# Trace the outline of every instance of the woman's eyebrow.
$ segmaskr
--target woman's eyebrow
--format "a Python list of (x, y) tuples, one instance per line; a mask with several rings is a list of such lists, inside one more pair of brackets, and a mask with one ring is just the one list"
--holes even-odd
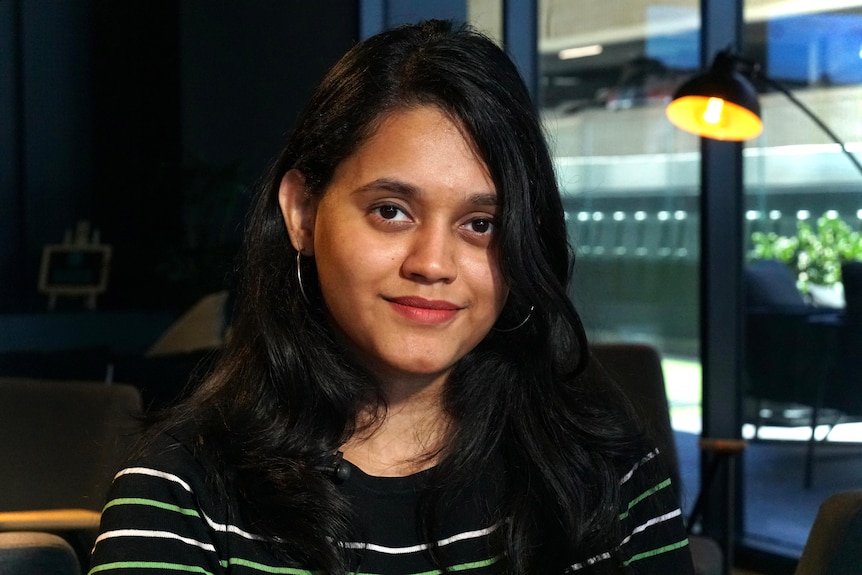
[[(389, 178), (379, 178), (364, 184), (355, 189), (352, 193), (365, 193), (375, 191), (383, 190), (410, 196), (420, 197), (424, 192), (418, 187), (406, 182)], [(496, 193), (476, 193), (468, 196), (467, 199), (468, 203), (479, 206), (496, 206), (500, 204)]]
[(498, 206), (499, 202), (497, 194), (493, 193), (477, 193), (469, 196), (468, 201), (472, 204), (480, 206)]
[(411, 196), (416, 196), (421, 195), (421, 191), (418, 187), (402, 181), (389, 178), (379, 178), (364, 184), (355, 189), (353, 193), (363, 193), (382, 190), (398, 193)]

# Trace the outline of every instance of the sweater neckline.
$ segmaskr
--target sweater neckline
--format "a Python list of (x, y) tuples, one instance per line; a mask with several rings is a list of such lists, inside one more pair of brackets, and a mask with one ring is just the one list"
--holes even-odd
[(433, 471), (434, 467), (404, 476), (378, 476), (369, 474), (354, 464), (345, 459), (344, 461), (350, 465), (350, 473), (345, 482), (355, 485), (360, 488), (367, 491), (386, 494), (405, 493), (415, 493), (419, 491), (429, 476)]

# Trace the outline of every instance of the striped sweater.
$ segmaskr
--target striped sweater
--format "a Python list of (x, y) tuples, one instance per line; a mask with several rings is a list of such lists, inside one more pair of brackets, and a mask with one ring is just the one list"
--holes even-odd
[[(163, 449), (153, 450), (154, 455), (135, 462), (116, 475), (103, 510), (101, 528), (93, 552), (89, 574), (121, 575), (185, 573), (252, 575), (280, 574), (303, 575), (313, 573), (299, 565), (287, 564), (272, 553), (265, 541), (242, 524), (232, 502), (213, 492), (206, 463), (194, 457), (188, 448), (165, 436)], [(668, 480), (644, 482), (660, 462), (655, 451), (636, 463), (620, 482), (626, 504), (619, 517), (626, 535), (616, 548), (572, 560), (567, 573), (586, 575), (600, 565), (605, 568), (610, 561), (622, 561), (621, 573), (667, 573), (686, 575), (693, 571), (680, 511)], [(425, 552), (429, 545), (419, 539), (415, 525), (416, 488), (422, 475), (394, 478), (368, 476), (354, 466), (348, 479), (341, 486), (355, 509), (363, 540), (340, 543), (358, 558), (357, 575), (394, 574), (429, 575), (437, 573)], [(500, 561), (493, 542), (498, 525), (488, 523), (480, 480), (455, 507), (459, 512), (440, 526), (440, 555), (452, 571), (474, 575), (500, 572)]]

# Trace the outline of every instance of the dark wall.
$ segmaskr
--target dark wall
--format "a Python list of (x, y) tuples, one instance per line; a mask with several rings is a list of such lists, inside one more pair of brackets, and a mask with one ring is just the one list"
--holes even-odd
[(285, 136), (311, 92), (326, 70), (357, 40), (358, 22), (356, 3), (351, 0), (329, 0), (309, 2), (293, 2), (281, 0), (254, 0), (252, 12), (247, 2), (234, 0), (203, 0), (181, 3), (181, 109), (185, 151), (213, 163), (223, 165), (239, 163), (241, 172), (248, 177), (257, 177), (271, 158), (278, 153)]
[(92, 51), (94, 2), (90, 0), (26, 2), (22, 0), (0, 0), (0, 35), (3, 45), (0, 51), (0, 90), (3, 114), (0, 132), (0, 231), (0, 304), (5, 308), (32, 298), (35, 291), (38, 256), (44, 243), (60, 241), (68, 224), (90, 211), (96, 164), (92, 128), (95, 110), (92, 105), (94, 55)]
[(101, 303), (103, 307), (147, 307), (158, 304), (165, 292), (165, 276), (159, 269), (162, 261), (182, 237), (181, 187), (175, 173), (182, 161), (181, 94), (179, 23), (178, 3), (168, 0), (97, 0), (94, 14), (96, 67), (93, 77), (96, 114), (94, 126), (98, 162), (93, 217), (101, 229), (103, 240), (113, 245), (112, 271), (108, 291)]
[(44, 310), (45, 300), (35, 289), (42, 245), (59, 241), (78, 219), (89, 219), (101, 232), (101, 239), (115, 247), (108, 293), (98, 301), (101, 309), (181, 308), (207, 291), (225, 283), (250, 187), (279, 148), (307, 96), (328, 67), (357, 40), (358, 12), (355, 0), (319, 0), (313, 3), (269, 0), (0, 0), (0, 171), (0, 313)]
[[(18, 132), (17, 128), (18, 114), (18, 95), (15, 90), (17, 73), (15, 64), (17, 60), (18, 42), (15, 31), (18, 18), (12, 3), (7, 0), (0, 0), (0, 127), (0, 195), (0, 262), (0, 278), (10, 277), (14, 269), (14, 255), (19, 249), (16, 231), (12, 224), (19, 211), (17, 204), (18, 170)], [(7, 292), (0, 286), (0, 302)]]

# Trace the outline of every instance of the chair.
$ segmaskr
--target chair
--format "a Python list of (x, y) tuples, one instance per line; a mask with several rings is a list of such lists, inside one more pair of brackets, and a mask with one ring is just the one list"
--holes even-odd
[(0, 572), (4, 575), (80, 575), (81, 570), (78, 558), (73, 549), (67, 541), (55, 534), (27, 531), (29, 532), (10, 532), (0, 533)]
[(783, 263), (777, 260), (756, 260), (749, 263), (745, 269), (745, 300), (747, 308), (756, 310), (796, 312), (809, 310), (811, 306), (807, 303), (796, 285), (796, 280), (788, 267)]
[(836, 493), (830, 496), (821, 504), (805, 545), (794, 575), (857, 575), (862, 567), (862, 490)]
[(139, 389), (127, 384), (105, 384), (101, 382), (67, 381), (0, 377), (0, 460), (0, 531), (41, 531), (59, 534), (69, 541), (83, 560), (89, 552), (98, 528), (100, 513), (113, 475), (120, 467), (138, 426), (137, 416), (142, 409)]
[(775, 260), (758, 260), (747, 265), (744, 272), (745, 304), (743, 360), (744, 388), (749, 407), (745, 418), (755, 426), (754, 438), (758, 439), (762, 425), (783, 426), (806, 426), (811, 429), (804, 469), (804, 486), (809, 487), (812, 481), (816, 426), (820, 424), (835, 425), (840, 415), (838, 410), (826, 408), (826, 388), (835, 354), (837, 337), (842, 319), (842, 312), (827, 308), (818, 308), (808, 304), (797, 287), (795, 277), (784, 264)]
[(660, 357), (655, 348), (644, 344), (621, 343), (593, 343), (590, 347), (593, 358), (599, 365), (623, 390), (635, 406), (639, 407), (650, 437), (663, 454), (668, 464), (672, 482), (677, 486), (681, 485), (677, 452), (673, 434), (662, 366)]
[(859, 391), (862, 380), (862, 320), (862, 261), (852, 261), (842, 264), (842, 279), (846, 304), (845, 312), (836, 333), (837, 340), (833, 368), (824, 395), (824, 405), (840, 408), (843, 421), (851, 418), (858, 421), (862, 411), (862, 396)]
[(842, 264), (841, 269), (841, 276), (844, 290), (846, 305), (846, 318), (850, 321), (857, 321), (862, 322), (862, 261), (847, 261)]
[[(610, 376), (621, 387), (641, 414), (648, 434), (655, 445), (664, 453), (670, 467), (671, 479), (674, 485), (681, 486), (678, 458), (670, 417), (670, 411), (666, 393), (661, 357), (655, 347), (637, 343), (593, 343), (590, 348), (593, 360), (589, 369), (590, 377)], [(698, 502), (688, 520), (689, 541), (696, 573), (700, 575), (718, 575), (726, 572), (725, 553), (714, 539), (691, 533), (697, 518)], [(737, 454), (744, 444), (738, 443), (735, 448)]]

